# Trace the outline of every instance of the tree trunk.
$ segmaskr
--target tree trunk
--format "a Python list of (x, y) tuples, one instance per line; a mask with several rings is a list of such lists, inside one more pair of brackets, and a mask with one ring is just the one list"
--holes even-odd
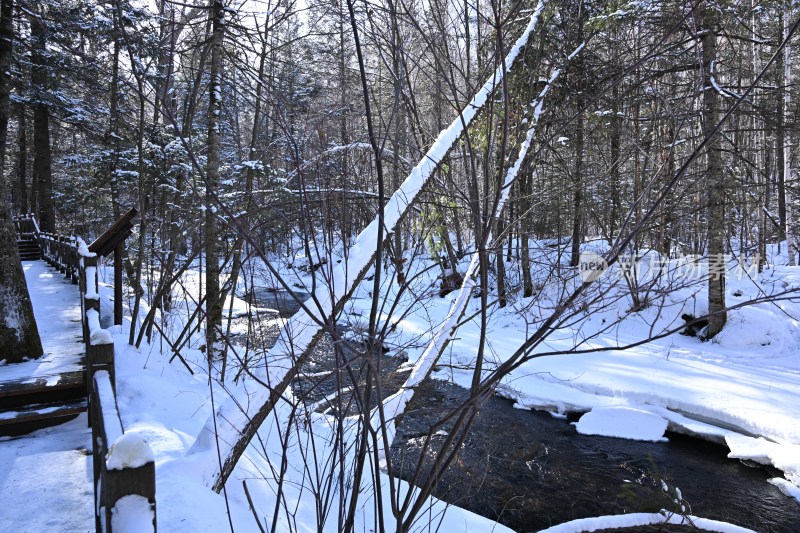
[(11, 363), (20, 362), (27, 359), (40, 357), (43, 352), (30, 298), (17, 247), (15, 230), (7, 202), (7, 193), (4, 176), (5, 150), (7, 136), (10, 107), (10, 78), (13, 35), (13, 0), (3, 0), (0, 4), (0, 357)]
[[(778, 209), (780, 228), (779, 242), (787, 238), (787, 217), (786, 184), (787, 179), (786, 172), (786, 131), (785, 124), (786, 118), (785, 101), (783, 96), (789, 93), (786, 76), (789, 66), (784, 62), (784, 68), (778, 68), (778, 87), (782, 96), (777, 104), (776, 129), (777, 188)], [(784, 13), (779, 12), (779, 24), (782, 29), (786, 27)], [(787, 243), (787, 253), (792, 254), (791, 243)], [(786, 52), (790, 51), (790, 46), (786, 46)]]
[[(575, 162), (574, 173), (572, 181), (573, 191), (573, 216), (570, 266), (579, 266), (580, 246), (583, 234), (582, 230), (583, 222), (583, 181), (582, 177), (583, 167), (584, 122), (583, 117), (578, 117), (576, 121), (575, 144)], [(578, 108), (582, 107), (582, 103), (578, 103)]]
[(31, 82), (35, 92), (34, 115), (33, 127), (34, 131), (34, 175), (37, 180), (39, 217), (39, 225), (41, 230), (47, 232), (53, 232), (55, 228), (55, 213), (53, 201), (51, 149), (50, 144), (49, 111), (47, 104), (42, 100), (49, 90), (48, 86), (46, 40), (45, 27), (36, 15), (30, 14), (30, 22), (32, 47), (31, 54)]
[(209, 361), (213, 358), (216, 341), (216, 326), (221, 323), (222, 305), (220, 300), (219, 269), (219, 232), (213, 198), (219, 187), (220, 143), (220, 118), (222, 104), (221, 95), (222, 48), (224, 36), (224, 7), (221, 0), (213, 0), (211, 13), (212, 21), (211, 52), (209, 94), (209, 109), (205, 195), (205, 235), (206, 269), (206, 344)]
[(18, 169), (17, 173), (18, 179), (18, 203), (19, 211), (22, 215), (28, 213), (29, 206), (28, 201), (27, 178), (27, 135), (26, 114), (24, 106), (19, 106), (19, 140), (18, 163)]
[[(719, 136), (715, 136), (706, 146), (706, 179), (709, 203), (707, 238), (708, 242), (708, 301), (709, 323), (706, 338), (711, 338), (721, 331), (727, 320), (725, 297), (725, 224), (726, 192), (722, 161), (722, 149)], [(711, 79), (716, 58), (717, 23), (714, 8), (706, 8), (702, 14), (704, 32), (701, 40), (702, 60), (703, 115), (702, 119), (703, 135), (708, 138), (719, 121), (718, 96), (716, 88), (712, 86)]]
[[(783, 105), (780, 128), (783, 138), (783, 173), (785, 182), (794, 185), (791, 189), (790, 199), (787, 203), (787, 224), (786, 228), (787, 248), (791, 265), (796, 265), (800, 251), (800, 203), (798, 199), (798, 193), (792, 170), (792, 153), (791, 149), (793, 140), (792, 133), (797, 131), (789, 128), (787, 123), (792, 112), (791, 91), (792, 82), (791, 47), (787, 45), (784, 51), (783, 78)], [(792, 11), (788, 12), (783, 17), (783, 28), (784, 38), (788, 38), (789, 26), (789, 21)]]

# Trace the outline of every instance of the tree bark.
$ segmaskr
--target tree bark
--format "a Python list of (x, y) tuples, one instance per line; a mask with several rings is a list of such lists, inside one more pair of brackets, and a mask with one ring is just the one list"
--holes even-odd
[(20, 214), (25, 214), (29, 212), (27, 181), (27, 133), (26, 114), (24, 106), (19, 106), (19, 135), (18, 168), (17, 174), (18, 180), (18, 206)]
[(13, 0), (3, 0), (0, 4), (0, 357), (10, 363), (21, 362), (27, 359), (40, 357), (43, 352), (30, 298), (16, 242), (16, 233), (7, 202), (7, 192), (4, 176), (5, 164), (5, 149), (7, 137), (10, 108), (10, 71), (13, 41)]
[(219, 187), (220, 145), (220, 117), (222, 105), (221, 94), (222, 48), (224, 36), (224, 7), (221, 0), (212, 0), (212, 7), (211, 11), (212, 23), (210, 74), (206, 179), (205, 188), (205, 237), (204, 241), (206, 256), (206, 344), (209, 361), (213, 358), (217, 336), (216, 327), (221, 322), (222, 304), (220, 300), (219, 268), (219, 235), (216, 211), (213, 207), (214, 203), (213, 198)]

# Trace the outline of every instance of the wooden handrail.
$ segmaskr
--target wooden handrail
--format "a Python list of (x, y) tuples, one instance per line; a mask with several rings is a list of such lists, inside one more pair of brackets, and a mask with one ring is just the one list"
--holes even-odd
[[(79, 257), (79, 282), (81, 298), (83, 336), (86, 347), (86, 378), (90, 415), (89, 419), (93, 434), (95, 487), (95, 515), (97, 531), (113, 532), (114, 517), (126, 513), (149, 513), (152, 532), (156, 532), (155, 467), (149, 446), (137, 435), (125, 433), (117, 411), (113, 336), (100, 326), (100, 302), (97, 266), (97, 254), (91, 252), (83, 240), (77, 239), (74, 247)], [(121, 451), (119, 447), (130, 447), (132, 443), (136, 446), (134, 461), (130, 462), (131, 450)], [(127, 458), (121, 462), (112, 460), (115, 448), (118, 456), (122, 455)], [(121, 500), (125, 500), (125, 505), (117, 505)]]

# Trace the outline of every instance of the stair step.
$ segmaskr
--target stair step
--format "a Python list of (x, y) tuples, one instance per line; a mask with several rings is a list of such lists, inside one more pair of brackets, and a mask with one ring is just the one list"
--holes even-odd
[(81, 413), (87, 411), (87, 404), (85, 399), (66, 402), (53, 402), (24, 406), (14, 410), (0, 411), (0, 436), (13, 436), (22, 435), (40, 429), (63, 423), (74, 418)]
[(0, 382), (0, 410), (14, 410), (29, 405), (55, 402), (70, 402), (86, 398), (86, 389), (83, 370), (26, 378)]

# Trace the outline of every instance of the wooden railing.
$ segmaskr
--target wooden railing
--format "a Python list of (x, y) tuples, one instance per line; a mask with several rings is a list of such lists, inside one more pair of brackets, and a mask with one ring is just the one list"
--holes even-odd
[[(135, 433), (124, 433), (117, 406), (114, 361), (114, 347), (112, 334), (100, 326), (100, 304), (97, 257), (80, 238), (59, 236), (40, 232), (35, 220), (31, 217), (14, 219), (18, 233), (36, 238), (46, 261), (80, 286), (83, 339), (86, 347), (85, 376), (90, 425), (92, 430), (96, 532), (110, 532), (121, 529), (124, 524), (152, 524), (152, 531), (156, 532), (155, 467), (150, 447)], [(138, 526), (137, 531), (146, 531)]]

